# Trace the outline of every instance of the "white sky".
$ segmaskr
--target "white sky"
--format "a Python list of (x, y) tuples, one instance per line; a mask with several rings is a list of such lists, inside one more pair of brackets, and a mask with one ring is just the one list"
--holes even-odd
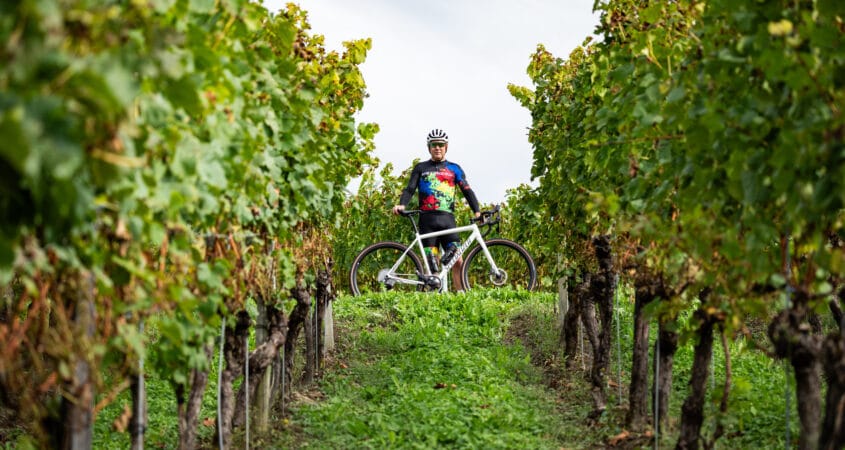
[[(370, 37), (374, 44), (361, 68), (369, 95), (357, 120), (378, 123), (381, 129), (375, 139), (375, 153), (382, 163), (393, 162), (395, 174), (408, 167), (414, 158), (428, 159), (424, 138), (432, 128), (443, 128), (451, 138), (447, 159), (460, 164), (481, 203), (497, 203), (504, 200), (506, 190), (530, 181), (533, 149), (526, 138), (531, 116), (508, 92), (507, 83), (533, 87), (525, 71), (537, 44), (541, 43), (556, 56), (565, 58), (591, 34), (600, 18), (592, 12), (593, 0), (426, 0), (294, 0), (307, 12), (313, 33), (324, 35), (327, 49), (343, 51), (341, 42)], [(264, 0), (264, 5), (273, 12), (280, 9), (287, 0)]]

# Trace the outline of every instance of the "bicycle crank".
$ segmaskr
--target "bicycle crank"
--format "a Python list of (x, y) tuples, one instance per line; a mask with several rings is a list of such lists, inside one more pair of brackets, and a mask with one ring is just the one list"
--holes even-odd
[(439, 291), (441, 288), (441, 282), (440, 278), (434, 275), (424, 276), (425, 290), (430, 291)]

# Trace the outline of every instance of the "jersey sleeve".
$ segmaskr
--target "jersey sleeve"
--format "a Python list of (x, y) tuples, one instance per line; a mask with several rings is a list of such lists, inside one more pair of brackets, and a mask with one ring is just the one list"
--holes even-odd
[(480, 210), (479, 203), (475, 194), (468, 183), (465, 172), (463, 170), (460, 166), (456, 165), (456, 184), (460, 189), (473, 212), (479, 212)]
[(407, 185), (403, 190), (400, 199), (400, 205), (407, 206), (412, 196), (416, 190), (419, 182), (421, 172), (420, 168), (420, 164), (416, 164), (413, 169), (409, 181)]

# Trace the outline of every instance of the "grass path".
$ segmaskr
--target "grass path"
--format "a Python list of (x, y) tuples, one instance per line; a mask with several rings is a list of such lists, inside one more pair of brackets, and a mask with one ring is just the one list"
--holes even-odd
[(294, 428), (300, 429), (293, 441), (283, 442), (285, 446), (306, 443), (308, 448), (514, 448), (557, 449), (574, 446), (572, 433), (562, 427), (566, 409), (554, 391), (546, 388), (542, 371), (532, 365), (530, 353), (519, 341), (508, 337), (508, 318), (532, 302), (553, 302), (553, 297), (510, 293), (493, 297), (482, 292), (456, 295), (386, 295), (369, 298), (344, 299), (335, 306), (336, 321), (343, 324), (338, 334), (338, 350), (322, 383), (323, 401), (299, 406), (294, 414)]
[[(595, 422), (586, 421), (592, 401), (581, 362), (568, 371), (560, 365), (553, 294), (475, 291), (464, 294), (383, 294), (377, 296), (339, 299), (334, 306), (337, 347), (327, 362), (325, 373), (314, 388), (295, 391), (293, 408), (285, 418), (273, 415), (270, 433), (250, 433), (250, 448), (382, 449), (483, 448), (579, 449), (604, 447), (623, 431), (626, 398), (617, 398), (619, 392), (626, 396), (631, 352), (630, 305), (622, 302), (619, 314), (622, 362), (615, 346), (610, 381), (619, 388), (608, 389), (608, 410)], [(769, 359), (743, 339), (732, 341), (733, 371), (729, 413), (720, 419), (728, 431), (716, 448), (784, 448), (784, 364)], [(175, 400), (170, 385), (153, 372), (147, 378), (149, 422), (146, 439), (150, 448), (176, 448)], [(670, 406), (669, 430), (659, 436), (661, 448), (674, 448), (681, 405), (687, 394), (693, 346), (688, 341), (676, 353), (674, 391)], [(95, 425), (95, 448), (128, 448), (129, 434), (115, 430), (111, 423), (126, 412), (129, 393), (125, 391), (97, 417)], [(212, 362), (209, 385), (204, 397), (199, 434), (202, 448), (216, 448), (212, 441), (216, 404), (216, 362)], [(704, 434), (710, 435), (716, 422), (715, 406), (720, 400), (725, 358), (721, 351), (716, 350)], [(614, 448), (654, 448), (647, 430), (639, 430)], [(797, 436), (798, 428), (794, 400), (790, 414), (791, 437)], [(233, 442), (245, 444), (242, 433)]]

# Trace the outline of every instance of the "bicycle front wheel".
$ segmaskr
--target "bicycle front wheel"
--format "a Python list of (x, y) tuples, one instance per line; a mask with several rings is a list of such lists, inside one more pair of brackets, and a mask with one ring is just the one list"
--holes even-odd
[[(423, 266), (418, 256), (410, 251), (406, 253), (407, 247), (395, 242), (380, 242), (369, 246), (360, 252), (353, 262), (350, 272), (350, 286), (353, 294), (358, 295), (388, 291), (413, 292), (421, 289), (421, 285), (409, 283), (409, 281), (418, 281), (418, 273), (423, 273)], [(396, 270), (390, 271), (403, 254), (406, 255)]]
[(492, 239), (484, 242), (498, 270), (494, 270), (483, 251), (480, 245), (473, 248), (465, 258), (462, 274), (464, 288), (468, 289), (476, 287), (489, 287), (493, 288), (508, 287), (516, 289), (532, 290), (535, 286), (537, 277), (535, 264), (529, 253), (521, 245), (506, 239)]

